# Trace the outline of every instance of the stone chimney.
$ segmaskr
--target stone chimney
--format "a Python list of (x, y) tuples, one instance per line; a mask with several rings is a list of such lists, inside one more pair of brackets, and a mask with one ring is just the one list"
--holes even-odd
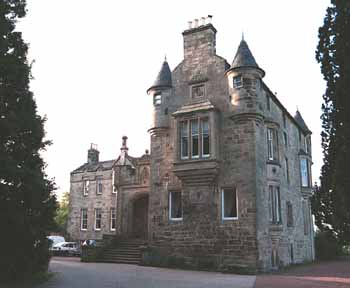
[(212, 24), (211, 25), (212, 16), (208, 14), (208, 17), (201, 17), (201, 20), (197, 19), (188, 22), (188, 29), (182, 33), (184, 38), (184, 56), (185, 60), (191, 58), (195, 58), (203, 56), (212, 55), (216, 55), (216, 30)]
[(97, 149), (97, 144), (95, 144), (91, 143), (90, 149), (88, 151), (88, 163), (91, 164), (98, 163), (99, 161), (99, 151)]

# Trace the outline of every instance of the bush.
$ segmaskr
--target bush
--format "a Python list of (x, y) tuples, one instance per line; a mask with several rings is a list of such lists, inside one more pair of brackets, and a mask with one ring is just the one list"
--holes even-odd
[(322, 232), (317, 232), (315, 238), (315, 246), (316, 258), (320, 260), (329, 260), (334, 259), (342, 254), (342, 247), (338, 240), (335, 236), (331, 231), (324, 231)]

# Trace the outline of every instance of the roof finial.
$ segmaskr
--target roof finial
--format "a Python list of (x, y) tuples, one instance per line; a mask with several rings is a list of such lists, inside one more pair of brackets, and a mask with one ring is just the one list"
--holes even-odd
[(165, 53), (165, 56), (164, 61), (167, 62), (167, 57)]
[(299, 111), (298, 106), (297, 104), (296, 106), (296, 110)]
[(242, 41), (244, 41), (244, 31), (242, 29)]

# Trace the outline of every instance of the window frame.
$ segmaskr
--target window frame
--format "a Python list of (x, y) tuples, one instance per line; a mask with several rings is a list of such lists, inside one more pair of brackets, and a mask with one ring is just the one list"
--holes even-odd
[[(95, 214), (94, 221), (95, 219), (94, 224), (94, 230), (97, 231), (101, 231), (102, 227), (102, 208), (95, 208), (94, 211), (94, 216)], [(100, 211), (99, 216), (100, 216), (99, 218), (100, 224), (98, 228), (97, 226), (97, 219), (98, 221), (97, 214), (98, 216), (97, 212)]]
[[(117, 222), (116, 222), (117, 220), (116, 209), (117, 208), (114, 207), (110, 208), (110, 231), (116, 231), (116, 226)], [(115, 222), (114, 224), (114, 228), (113, 225), (113, 221)], [(114, 214), (114, 218), (113, 216)]]
[[(86, 231), (88, 228), (88, 209), (86, 208), (81, 208), (80, 219), (80, 227), (81, 231)], [(84, 220), (87, 220), (85, 221), (86, 223), (86, 227), (84, 228), (85, 224), (84, 226)], [(83, 216), (85, 215), (86, 217)], [(84, 219), (85, 218), (87, 219)]]
[(84, 179), (83, 182), (83, 196), (88, 196), (89, 192), (90, 180), (86, 179)]
[[(169, 204), (169, 220), (172, 221), (182, 221), (183, 219), (183, 210), (182, 195), (182, 191), (169, 191), (168, 195), (169, 199), (168, 206)], [(173, 197), (173, 193), (178, 193), (180, 194), (181, 208), (181, 217), (172, 217), (172, 213), (173, 203), (172, 205)]]
[(294, 221), (293, 210), (293, 206), (291, 202), (289, 201), (287, 201), (286, 205), (287, 221), (287, 227), (294, 227)]
[[(242, 75), (236, 75), (238, 76), (234, 76), (232, 79), (232, 85), (233, 85), (232, 87), (236, 89), (238, 88), (242, 88), (244, 86), (243, 79)], [(238, 80), (240, 81), (235, 81)]]
[[(103, 193), (103, 188), (102, 179), (97, 179), (96, 182), (96, 194), (98, 195), (102, 195)], [(101, 190), (100, 188), (101, 186)]]
[(160, 92), (155, 92), (153, 95), (153, 105), (156, 106), (160, 106), (162, 103), (162, 93)]
[(285, 169), (287, 183), (289, 186), (290, 182), (290, 176), (289, 171), (290, 173), (289, 168), (289, 162), (287, 157), (285, 157), (285, 167), (286, 171)]
[[(222, 187), (221, 190), (221, 218), (223, 221), (230, 220), (238, 220), (239, 215), (238, 214), (239, 210), (238, 205), (238, 197), (237, 188), (235, 187)], [(232, 217), (226, 217), (225, 214), (225, 198), (224, 196), (225, 190), (229, 190), (229, 189), (233, 191), (235, 194), (236, 201), (235, 204), (236, 212), (236, 216)]]
[[(301, 182), (301, 186), (305, 188), (311, 187), (311, 179), (310, 162), (307, 158), (303, 157), (301, 157), (300, 160), (300, 172)], [(303, 184), (305, 184), (304, 177), (305, 176), (306, 176), (306, 185)], [(304, 162), (306, 166), (304, 167), (305, 166), (302, 163)], [(304, 171), (304, 168), (307, 169)], [(306, 174), (304, 173), (305, 172), (306, 172)]]
[[(211, 154), (211, 137), (210, 120), (208, 116), (202, 116), (200, 117), (195, 117), (184, 119), (179, 120), (179, 134), (180, 144), (179, 142), (180, 147), (179, 152), (181, 160), (186, 160), (193, 159), (191, 160), (205, 159), (210, 158)], [(209, 153), (204, 155), (204, 136), (203, 123), (207, 123), (208, 129), (207, 133), (208, 139)], [(194, 136), (197, 137), (198, 147), (198, 155), (193, 155), (194, 147)], [(192, 123), (196, 123), (197, 127), (197, 134), (193, 134)], [(184, 156), (184, 138), (187, 142), (187, 152)], [(185, 129), (182, 127), (186, 126)], [(186, 131), (186, 133), (182, 132)]]
[(280, 187), (275, 185), (270, 185), (268, 186), (269, 198), (269, 213), (270, 223), (275, 224), (282, 224), (281, 206), (281, 202)]
[(276, 128), (267, 127), (267, 157), (268, 155), (267, 160), (270, 161), (274, 161), (278, 162), (280, 161), (279, 150), (278, 131)]

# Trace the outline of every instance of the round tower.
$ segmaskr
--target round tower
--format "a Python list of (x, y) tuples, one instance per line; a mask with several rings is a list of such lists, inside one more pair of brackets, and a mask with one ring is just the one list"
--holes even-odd
[(257, 64), (245, 40), (242, 39), (235, 56), (230, 69), (227, 70), (225, 74), (227, 76), (229, 88), (229, 95), (231, 104), (230, 107), (232, 112), (232, 116), (239, 114), (263, 114), (261, 79), (265, 76), (265, 72)]
[(147, 90), (147, 94), (152, 97), (153, 105), (154, 109), (153, 110), (153, 120), (151, 130), (159, 128), (165, 128), (169, 126), (168, 104), (172, 86), (172, 80), (171, 73), (166, 57), (160, 71), (153, 85)]

